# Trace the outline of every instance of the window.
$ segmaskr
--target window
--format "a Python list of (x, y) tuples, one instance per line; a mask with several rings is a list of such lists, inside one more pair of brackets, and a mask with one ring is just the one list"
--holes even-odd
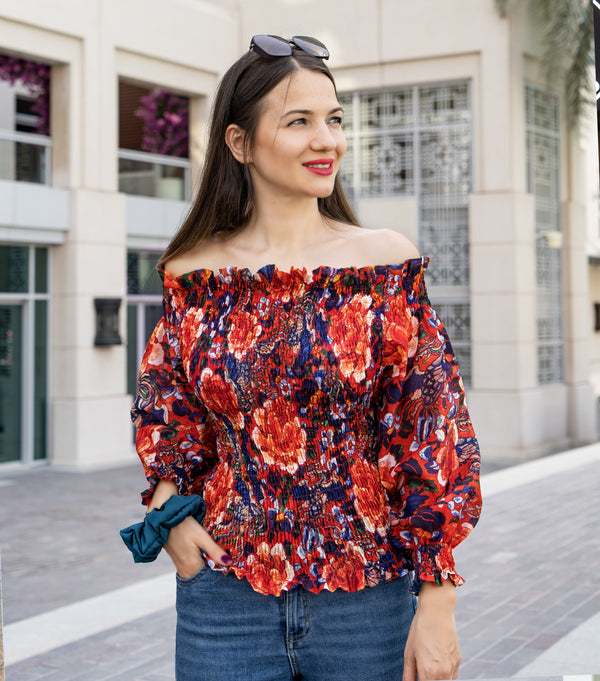
[(127, 389), (129, 394), (135, 394), (137, 390), (137, 375), (146, 345), (154, 328), (162, 316), (162, 284), (156, 268), (159, 257), (157, 253), (141, 251), (129, 251), (127, 256)]
[(348, 150), (342, 165), (342, 180), (355, 206), (359, 209), (361, 199), (383, 196), (413, 196), (417, 199), (419, 222), (418, 227), (419, 249), (432, 260), (426, 275), (431, 298), (448, 329), (465, 382), (470, 383), (471, 369), (468, 214), (468, 204), (472, 181), (472, 122), (470, 88), (469, 83), (462, 82), (427, 86), (417, 86), (374, 92), (342, 93), (340, 98), (344, 111), (344, 128), (348, 141)]
[(49, 66), (39, 62), (11, 57), (0, 54), (0, 180), (6, 180), (50, 184), (51, 153), (50, 126), (50, 83), (51, 71)]
[(189, 99), (157, 88), (151, 89), (121, 80), (119, 86), (119, 192), (166, 199), (187, 200), (190, 194), (189, 129)]
[(20, 132), (36, 133), (38, 125), (39, 117), (35, 111), (35, 104), (36, 100), (33, 96), (17, 94), (16, 98), (15, 129)]
[(0, 463), (19, 461), (27, 463), (47, 458), (48, 372), (48, 250), (43, 247), (12, 245), (0, 245)]
[(538, 368), (538, 380), (540, 384), (558, 383), (564, 381), (564, 353), (562, 299), (562, 264), (559, 181), (560, 159), (559, 97), (527, 84), (525, 90), (526, 118), (527, 176), (528, 191), (535, 197), (536, 275), (537, 284), (536, 299)]

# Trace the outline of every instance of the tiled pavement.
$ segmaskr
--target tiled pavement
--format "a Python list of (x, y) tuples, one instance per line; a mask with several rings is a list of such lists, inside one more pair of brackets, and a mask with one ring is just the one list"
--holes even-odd
[[(518, 674), (568, 633), (600, 612), (600, 583), (596, 575), (600, 559), (600, 542), (598, 538), (598, 521), (600, 517), (600, 461), (594, 461), (486, 497), (481, 520), (472, 535), (455, 553), (467, 582), (461, 589), (457, 613), (463, 661), (460, 678), (511, 676)], [(561, 674), (600, 673), (600, 631), (599, 629), (596, 650), (573, 650), (571, 656), (563, 661), (565, 667), (551, 671)], [(532, 675), (551, 672), (531, 665)], [(518, 477), (519, 467), (503, 471), (508, 474), (512, 470)]]
[[(457, 616), (463, 658), (460, 679), (516, 676), (526, 671), (528, 676), (600, 673), (600, 582), (596, 575), (600, 561), (599, 521), (600, 515), (600, 444), (589, 448), (536, 462), (532, 470), (516, 467), (484, 475), (485, 511), (475, 532), (456, 552), (459, 568), (468, 583), (460, 589)], [(118, 529), (142, 516), (138, 493), (145, 483), (138, 466), (84, 473), (68, 473), (45, 468), (24, 472), (0, 471), (0, 545), (2, 559), (7, 681), (173, 681), (173, 635), (175, 619), (172, 605), (138, 618), (127, 598), (123, 598), (117, 625), (89, 634), (95, 611), (75, 624), (80, 633), (68, 633), (68, 644), (42, 653), (36, 645), (11, 664), (11, 630), (37, 622), (36, 617), (47, 612), (56, 626), (90, 598), (106, 594), (106, 600), (115, 590), (173, 573), (167, 556), (150, 565), (134, 565), (118, 535)]]

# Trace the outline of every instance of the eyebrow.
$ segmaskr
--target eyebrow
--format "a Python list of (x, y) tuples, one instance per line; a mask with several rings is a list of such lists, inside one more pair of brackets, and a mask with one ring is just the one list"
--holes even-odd
[[(314, 111), (310, 110), (298, 109), (294, 109), (286, 112), (280, 117), (283, 118), (292, 114), (299, 114), (310, 115), (314, 114)], [(343, 108), (340, 106), (338, 106), (329, 111), (327, 115), (330, 115), (337, 112), (343, 112)]]

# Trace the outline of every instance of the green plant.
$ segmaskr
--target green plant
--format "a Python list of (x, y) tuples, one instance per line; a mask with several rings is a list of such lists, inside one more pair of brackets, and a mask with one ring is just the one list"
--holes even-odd
[(36, 130), (40, 135), (49, 135), (49, 109), (50, 87), (50, 69), (48, 65), (33, 61), (0, 54), (0, 79), (14, 85), (18, 83), (25, 87), (31, 96), (36, 97), (32, 110), (37, 115)]

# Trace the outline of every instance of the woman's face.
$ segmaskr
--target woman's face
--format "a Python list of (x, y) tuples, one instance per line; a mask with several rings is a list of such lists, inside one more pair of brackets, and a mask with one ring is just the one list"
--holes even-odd
[(306, 198), (322, 198), (330, 195), (333, 191), (335, 178), (347, 145), (341, 126), (342, 110), (336, 97), (333, 84), (327, 76), (322, 73), (301, 69), (282, 81), (265, 97), (264, 106), (257, 128), (253, 148), (250, 154), (249, 164), (257, 199)]

